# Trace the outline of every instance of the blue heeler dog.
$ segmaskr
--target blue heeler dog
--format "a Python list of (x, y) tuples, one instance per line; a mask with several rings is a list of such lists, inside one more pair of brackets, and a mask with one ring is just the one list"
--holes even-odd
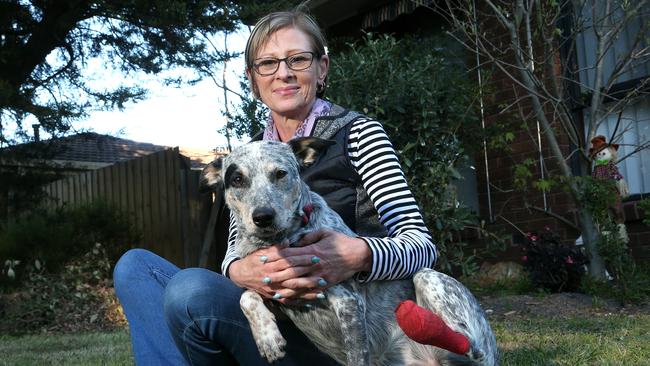
[[(325, 299), (316, 301), (310, 307), (279, 305), (281, 309), (316, 346), (341, 364), (356, 366), (363, 365), (498, 365), (496, 341), (483, 311), (474, 296), (461, 284), (453, 278), (430, 269), (422, 269), (410, 280), (378, 281), (362, 284), (352, 279), (328, 288)], [(250, 143), (233, 150), (227, 157), (213, 161), (203, 172), (202, 185), (212, 188), (224, 184), (226, 202), (234, 216), (238, 230), (235, 246), (240, 257), (244, 257), (261, 248), (282, 243), (296, 243), (305, 233), (325, 228), (335, 230), (351, 236), (356, 236), (319, 195), (311, 191), (299, 176), (300, 167), (311, 165), (332, 142), (314, 138), (293, 139), (289, 144), (266, 141)], [(431, 312), (456, 334), (467, 341), (465, 350), (452, 352), (435, 346), (421, 344), (408, 337), (397, 322), (395, 312), (402, 300), (414, 300), (427, 312)], [(240, 305), (250, 324), (255, 341), (262, 356), (272, 362), (284, 357), (285, 340), (279, 331), (274, 314), (265, 306), (263, 297), (250, 289), (241, 296)]]

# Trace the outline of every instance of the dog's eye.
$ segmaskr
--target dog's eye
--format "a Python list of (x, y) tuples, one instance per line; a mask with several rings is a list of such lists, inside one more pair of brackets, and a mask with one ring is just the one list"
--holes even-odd
[(242, 176), (240, 175), (236, 175), (232, 177), (231, 181), (231, 185), (234, 187), (242, 187), (244, 183), (244, 180)]
[(284, 178), (287, 174), (287, 171), (281, 170), (277, 170), (276, 173), (276, 179), (280, 179)]

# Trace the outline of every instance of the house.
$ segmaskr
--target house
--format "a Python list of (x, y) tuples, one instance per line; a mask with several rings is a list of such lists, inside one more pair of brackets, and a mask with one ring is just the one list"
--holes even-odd
[[(167, 149), (167, 147), (133, 141), (116, 137), (89, 132), (76, 134), (61, 138), (41, 141), (38, 137), (37, 129), (35, 129), (35, 141), (6, 148), (0, 150), (0, 171), (5, 177), (0, 185), (0, 218), (5, 218), (25, 204), (21, 201), (28, 198), (20, 193), (32, 186), (39, 186), (64, 177), (107, 167), (116, 163), (130, 160)], [(32, 180), (36, 180), (35, 184), (30, 184)]]
[[(480, 216), (495, 227), (510, 233), (512, 244), (522, 243), (523, 235), (516, 227), (524, 231), (540, 231), (547, 226), (559, 234), (564, 241), (572, 242), (579, 238), (579, 232), (573, 228), (577, 215), (569, 197), (561, 189), (544, 192), (531, 190), (519, 196), (511, 192), (515, 164), (531, 159), (539, 169), (533, 176), (537, 178), (543, 177), (544, 166), (553, 168), (548, 148), (543, 138), (538, 139), (542, 153), (538, 153), (538, 146), (533, 145), (524, 130), (517, 131), (509, 153), (485, 149), (475, 156), (476, 175), (469, 174), (465, 176), (466, 185), (464, 189), (466, 201), (476, 208)], [(311, 11), (319, 21), (329, 39), (340, 36), (360, 38), (363, 31), (400, 35), (412, 33), (439, 34), (449, 28), (445, 19), (430, 8), (437, 2), (430, 0), (411, 1), (405, 0), (312, 0), (307, 2)], [(642, 222), (644, 215), (637, 203), (650, 194), (650, 150), (645, 150), (619, 163), (619, 167), (629, 184), (631, 196), (623, 203), (627, 229), (630, 239), (629, 245), (636, 260), (650, 261), (650, 228)], [(620, 158), (633, 150), (632, 145), (648, 145), (650, 138), (650, 97), (646, 94), (638, 102), (625, 110), (622, 117), (631, 127), (616, 131), (617, 122), (621, 117), (615, 114), (607, 116), (607, 123), (602, 124), (597, 133), (609, 136), (615, 135), (621, 145)], [(571, 58), (580, 72), (578, 76), (587, 91), (595, 86), (595, 79), (588, 66), (595, 63), (588, 52), (596, 44), (591, 33), (586, 31), (571, 40), (576, 46), (559, 57)], [(503, 118), (499, 105), (510, 103), (517, 98), (513, 93), (513, 83), (497, 71), (492, 77), (493, 98), (484, 100), (484, 123), (489, 126)], [(628, 90), (630, 86), (647, 82), (650, 75), (650, 63), (646, 59), (626, 73), (611, 90)], [(632, 32), (625, 32), (605, 61), (605, 67), (611, 69), (615, 66), (616, 56), (613, 52), (624, 53), (636, 39), (631, 36)], [(589, 106), (576, 105), (574, 112), (580, 120), (585, 120)], [(519, 260), (517, 248), (512, 248), (500, 258)], [(567, 137), (560, 141), (567, 156), (572, 147)], [(644, 17), (640, 16), (630, 22), (631, 29), (640, 27)], [(579, 10), (590, 17), (591, 6)], [(576, 91), (578, 95), (587, 93), (584, 89)], [(481, 68), (475, 68), (477, 80)]]
[(196, 265), (211, 203), (208, 196), (198, 192), (199, 175), (202, 167), (215, 158), (215, 152), (185, 149), (190, 157), (181, 154), (179, 149), (88, 132), (47, 141), (36, 141), (0, 150), (0, 173), (4, 177), (0, 182), (0, 219), (12, 219), (19, 211), (36, 206), (57, 207), (77, 205), (100, 199), (111, 203), (130, 216), (133, 224), (142, 236), (141, 242), (131, 245), (148, 248), (181, 266)]

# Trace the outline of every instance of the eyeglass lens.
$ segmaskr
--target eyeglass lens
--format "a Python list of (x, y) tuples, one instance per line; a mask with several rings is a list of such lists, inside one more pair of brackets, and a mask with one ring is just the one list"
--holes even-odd
[(280, 62), (284, 61), (289, 69), (296, 71), (306, 70), (312, 63), (314, 55), (312, 52), (302, 52), (300, 53), (294, 54), (282, 59), (274, 58), (271, 57), (259, 59), (254, 65), (255, 69), (259, 74), (264, 76), (273, 74), (279, 69)]

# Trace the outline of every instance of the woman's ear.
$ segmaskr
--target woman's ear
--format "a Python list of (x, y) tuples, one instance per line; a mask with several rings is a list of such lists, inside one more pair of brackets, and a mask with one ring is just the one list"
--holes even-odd
[(318, 65), (319, 63), (319, 71), (318, 69), (319, 75), (318, 74), (319, 80), (324, 81), (326, 78), (328, 74), (329, 68), (329, 59), (328, 55), (322, 55), (320, 59)]

